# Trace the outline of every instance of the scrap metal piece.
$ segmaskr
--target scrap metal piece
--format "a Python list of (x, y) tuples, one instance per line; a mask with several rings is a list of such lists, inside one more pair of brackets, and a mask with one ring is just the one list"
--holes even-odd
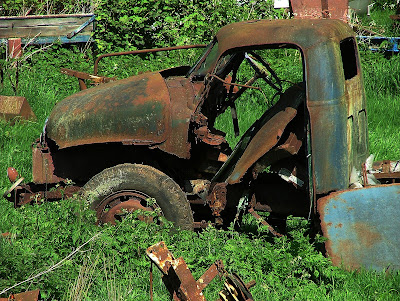
[(20, 118), (28, 120), (36, 120), (36, 117), (31, 108), (25, 97), (19, 96), (4, 96), (0, 95), (0, 117), (8, 121), (12, 121), (13, 124), (16, 118)]
[(318, 200), (317, 203), (323, 235), (329, 239), (325, 244), (326, 250), (334, 265), (338, 266), (342, 265), (346, 268), (355, 269), (362, 267), (379, 271), (390, 269), (400, 270), (400, 234), (395, 224), (400, 214), (400, 184), (393, 184), (389, 185), (378, 185), (364, 188), (335, 192)]
[(65, 68), (61, 68), (60, 72), (66, 75), (75, 77), (79, 80), (80, 89), (83, 90), (87, 89), (87, 87), (84, 81), (82, 80), (89, 80), (93, 82), (95, 84), (107, 83), (109, 82), (116, 81), (116, 78), (109, 78), (109, 77), (93, 75), (88, 73), (84, 72), (77, 71)]
[(226, 276), (226, 282), (224, 283), (225, 289), (219, 293), (221, 300), (226, 301), (254, 301), (253, 297), (249, 290), (249, 288), (255, 285), (255, 281), (254, 280), (248, 283), (249, 284), (244, 284), (244, 283), (237, 274), (233, 273), (233, 274)]
[(155, 263), (163, 274), (162, 279), (168, 290), (173, 297), (173, 300), (198, 301), (207, 301), (203, 295), (202, 291), (219, 273), (223, 271), (223, 265), (221, 261), (215, 262), (196, 282), (187, 265), (182, 257), (175, 259), (172, 253), (168, 249), (163, 241), (162, 241), (146, 249), (146, 254), (154, 264)]
[(22, 206), (29, 203), (40, 202), (44, 200), (54, 200), (71, 197), (79, 191), (82, 187), (70, 185), (66, 185), (60, 182), (54, 185), (48, 184), (46, 191), (45, 185), (30, 183), (27, 184), (23, 183), (24, 178), (19, 178), (2, 196), (9, 201), (14, 203), (15, 208)]
[(392, 181), (393, 183), (397, 181), (398, 182), (400, 178), (400, 160), (394, 161), (388, 160), (385, 160), (381, 161), (373, 162), (371, 170), (368, 170), (368, 172), (373, 174), (373, 175), (376, 179), (381, 180)]
[(46, 143), (41, 143), (39, 139), (32, 145), (32, 170), (33, 182), (37, 184), (50, 183), (57, 183), (63, 181), (64, 179), (59, 177), (55, 175), (55, 169), (52, 155), (50, 149)]
[(3, 197), (6, 198), (7, 198), (9, 194), (13, 191), (14, 191), (14, 189), (22, 183), (24, 179), (22, 176), (20, 179), (16, 180), (8, 190), (4, 193)]
[(220, 217), (222, 211), (224, 210), (227, 203), (227, 183), (221, 182), (223, 183), (218, 183), (214, 185), (211, 192), (207, 197), (207, 201), (211, 209), (214, 216), (219, 217)]
[(31, 291), (30, 291), (14, 294), (13, 293), (7, 298), (0, 298), (0, 301), (38, 301), (42, 300), (39, 289)]

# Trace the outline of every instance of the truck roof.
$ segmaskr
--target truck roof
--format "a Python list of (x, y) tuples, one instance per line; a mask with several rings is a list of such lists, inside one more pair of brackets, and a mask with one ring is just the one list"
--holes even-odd
[(271, 44), (293, 44), (304, 50), (318, 44), (331, 40), (336, 40), (338, 42), (346, 38), (354, 36), (354, 33), (350, 26), (340, 20), (320, 19), (322, 20), (299, 19), (288, 19), (284, 20), (253, 20), (229, 24), (220, 29), (216, 36), (218, 41), (219, 55), (230, 49), (241, 47)]

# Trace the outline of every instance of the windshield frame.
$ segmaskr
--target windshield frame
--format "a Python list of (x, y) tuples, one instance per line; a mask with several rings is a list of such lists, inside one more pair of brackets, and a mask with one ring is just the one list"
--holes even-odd
[[(212, 42), (207, 46), (204, 52), (197, 61), (190, 69), (187, 74), (186, 77), (191, 78), (197, 80), (202, 80), (207, 73), (208, 69), (212, 69), (214, 65), (214, 63), (218, 60), (219, 56), (218, 47), (218, 43), (216, 38), (214, 38)], [(213, 57), (211, 62), (208, 62), (206, 72), (201, 74), (198, 74), (199, 70), (202, 69), (203, 64), (206, 63), (207, 59), (210, 58), (210, 53), (212, 52), (215, 51), (216, 56)]]

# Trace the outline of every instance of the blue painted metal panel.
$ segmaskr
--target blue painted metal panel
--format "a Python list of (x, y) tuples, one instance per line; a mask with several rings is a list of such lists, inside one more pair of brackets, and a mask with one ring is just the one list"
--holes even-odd
[[(63, 37), (38, 37), (34, 39), (28, 38), (22, 38), (21, 41), (22, 44), (38, 45), (47, 44), (53, 43), (59, 41), (63, 44), (74, 43), (79, 43), (94, 42), (94, 41), (90, 35), (78, 35), (71, 38), (70, 39), (65, 36)], [(0, 40), (0, 44), (2, 43), (6, 44), (8, 43), (8, 39), (3, 38), (1, 39)]]
[[(30, 44), (46, 44), (53, 43), (59, 40), (62, 44), (75, 43), (85, 43), (91, 40), (91, 36), (89, 35), (78, 35), (71, 38), (70, 39), (64, 36), (65, 37), (39, 37), (33, 40)], [(29, 39), (22, 39), (22, 44), (25, 44), (29, 42)]]
[[(391, 37), (369, 36), (357, 36), (357, 38), (360, 43), (364, 43), (369, 45), (369, 49), (374, 52), (377, 51), (395, 52), (396, 53), (400, 52), (399, 45), (400, 41), (400, 37)], [(382, 42), (387, 42), (387, 44), (383, 45)]]
[(326, 249), (334, 264), (338, 266), (342, 265), (347, 268), (356, 268), (363, 267), (369, 269), (380, 271), (388, 269), (400, 270), (400, 183), (390, 185), (380, 185), (359, 189), (336, 192), (318, 200), (318, 210), (320, 215), (323, 234), (329, 239), (326, 243)]
[(316, 194), (329, 193), (327, 192), (346, 189), (349, 185), (348, 164), (349, 156), (348, 152), (346, 130), (348, 110), (345, 95), (345, 78), (343, 74), (343, 66), (338, 42), (333, 41), (329, 41), (313, 47), (307, 51), (307, 87), (308, 99), (307, 106), (310, 114), (313, 172)]

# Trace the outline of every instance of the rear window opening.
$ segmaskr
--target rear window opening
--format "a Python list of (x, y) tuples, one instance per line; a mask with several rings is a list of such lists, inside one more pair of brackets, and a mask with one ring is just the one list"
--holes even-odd
[(345, 80), (348, 80), (352, 78), (358, 74), (357, 62), (356, 51), (356, 47), (355, 43), (354, 38), (349, 38), (340, 42), (340, 46), (343, 68), (344, 72)]

